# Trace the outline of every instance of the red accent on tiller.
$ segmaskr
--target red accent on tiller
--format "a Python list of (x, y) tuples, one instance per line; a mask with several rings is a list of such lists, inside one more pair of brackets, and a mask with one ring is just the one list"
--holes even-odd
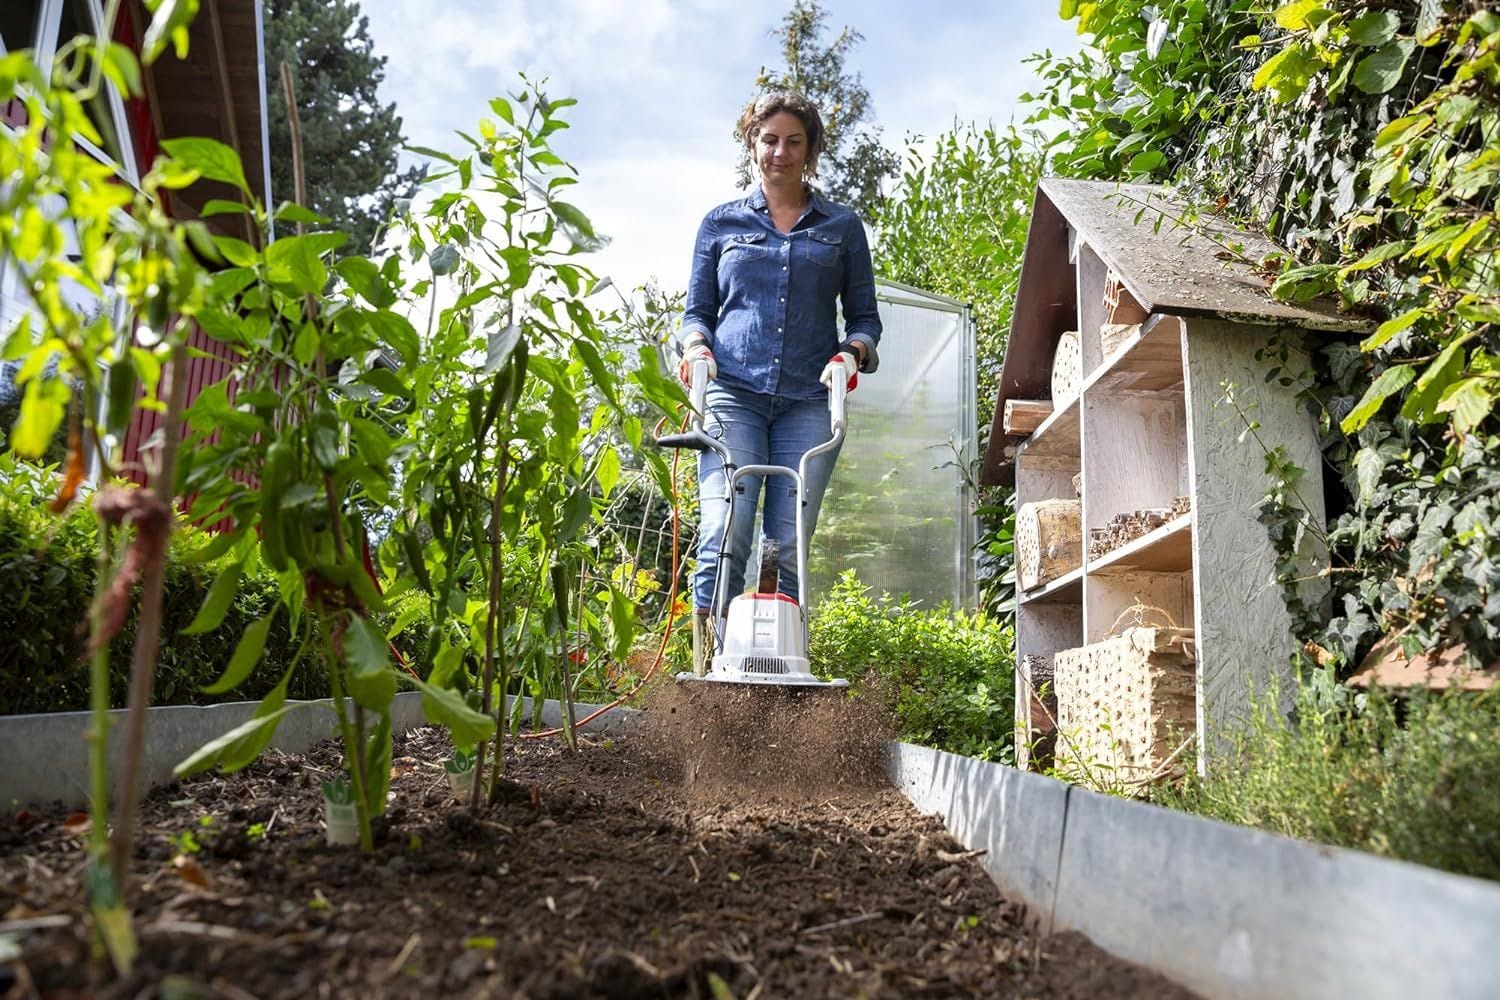
[(774, 594), (752, 593), (754, 594), (743, 595), (756, 600), (778, 600), (798, 605), (798, 601), (786, 595), (779, 593)]

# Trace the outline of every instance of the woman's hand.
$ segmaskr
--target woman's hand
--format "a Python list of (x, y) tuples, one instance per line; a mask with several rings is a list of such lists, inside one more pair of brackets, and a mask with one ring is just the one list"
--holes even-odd
[(706, 342), (699, 340), (694, 340), (685, 350), (679, 364), (677, 372), (679, 380), (686, 386), (691, 387), (693, 364), (700, 360), (706, 360), (708, 364), (708, 379), (713, 381), (717, 376), (717, 367), (713, 355)]
[(856, 386), (857, 382), (858, 362), (853, 354), (847, 351), (841, 351), (830, 360), (823, 370), (820, 376), (820, 382), (831, 390), (835, 371), (842, 369), (846, 375), (846, 389), (851, 392)]

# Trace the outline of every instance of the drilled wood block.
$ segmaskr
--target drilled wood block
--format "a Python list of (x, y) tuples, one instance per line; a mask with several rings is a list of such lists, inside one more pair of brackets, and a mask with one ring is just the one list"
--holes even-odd
[(1102, 788), (1137, 794), (1169, 767), (1174, 754), (1196, 729), (1196, 687), (1194, 631), (1180, 628), (1131, 627), (1119, 635), (1095, 643), (1058, 652), (1053, 660), (1053, 685), (1057, 699), (1056, 765), (1075, 781)]
[(1018, 577), (1022, 588), (1028, 590), (1077, 568), (1082, 564), (1081, 503), (1076, 499), (1050, 499), (1021, 505), (1017, 513), (1015, 535), (1015, 545)]
[(1078, 395), (1082, 380), (1082, 352), (1079, 334), (1075, 331), (1063, 332), (1059, 340), (1054, 355), (1051, 373), (1051, 389), (1054, 406), (1059, 407)]

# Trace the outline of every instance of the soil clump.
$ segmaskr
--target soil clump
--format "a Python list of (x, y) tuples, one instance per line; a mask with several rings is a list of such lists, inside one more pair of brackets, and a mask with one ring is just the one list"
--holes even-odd
[(1076, 934), (1036, 940), (1022, 908), (1003, 899), (976, 859), (880, 778), (878, 727), (841, 700), (809, 700), (793, 714), (750, 701), (706, 706), (690, 690), (661, 693), (643, 724), (621, 739), (584, 740), (575, 754), (553, 739), (514, 745), (506, 758), (506, 796), (475, 814), (455, 802), (440, 762), (452, 751), (442, 730), (422, 729), (397, 738), (388, 815), (378, 824), (375, 854), (323, 845), (319, 780), (338, 772), (340, 749), (333, 741), (297, 756), (271, 752), (239, 774), (205, 776), (156, 790), (143, 806), (134, 903), (142, 951), (134, 974), (120, 982), (91, 970), (82, 842), (63, 810), (27, 810), (0, 817), (0, 920), (24, 929), (9, 936), (20, 956), (0, 965), (0, 997), (599, 997), (1170, 997), (1191, 995), (1149, 971), (1110, 957)]

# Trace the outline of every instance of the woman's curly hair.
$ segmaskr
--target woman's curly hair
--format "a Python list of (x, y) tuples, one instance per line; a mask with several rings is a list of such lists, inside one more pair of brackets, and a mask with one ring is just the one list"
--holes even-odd
[(766, 93), (745, 106), (735, 128), (735, 139), (754, 155), (754, 146), (767, 119), (780, 112), (787, 112), (797, 117), (805, 129), (808, 143), (807, 168), (808, 175), (816, 176), (818, 159), (825, 148), (825, 131), (821, 116), (816, 106), (803, 94), (793, 91), (779, 90)]

